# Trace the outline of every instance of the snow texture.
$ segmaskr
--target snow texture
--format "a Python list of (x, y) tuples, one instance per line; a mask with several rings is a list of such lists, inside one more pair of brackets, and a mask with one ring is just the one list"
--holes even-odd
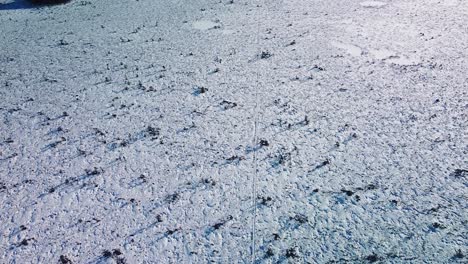
[(389, 0), (384, 2), (349, 0), (220, 0), (75, 0), (63, 5), (33, 6), (22, 0), (0, 0), (0, 263), (467, 263), (468, 103), (468, 1), (444, 0)]

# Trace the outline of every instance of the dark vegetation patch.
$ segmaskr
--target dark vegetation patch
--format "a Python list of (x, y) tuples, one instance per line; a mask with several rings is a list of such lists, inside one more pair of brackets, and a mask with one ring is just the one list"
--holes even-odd
[(199, 86), (195, 87), (192, 94), (195, 96), (198, 96), (207, 92), (208, 92), (208, 88), (202, 87), (203, 86)]
[(96, 135), (101, 136), (105, 136), (106, 135), (105, 132), (104, 132), (101, 130), (97, 128), (93, 128), (94, 131)]
[(456, 251), (454, 255), (452, 258), (453, 259), (464, 259), (465, 257), (465, 256), (462, 251), (463, 250), (460, 249), (456, 250)]
[(296, 44), (296, 42), (297, 41), (293, 40), (286, 45), (287, 46), (292, 46)]
[(197, 127), (196, 126), (192, 121), (192, 124), (189, 126), (184, 127), (181, 129), (176, 132), (178, 133), (184, 133), (189, 131)]
[(125, 186), (130, 189), (133, 188), (143, 185), (147, 183), (147, 179), (145, 175), (142, 174), (136, 178), (133, 179), (128, 182)]
[(166, 236), (175, 234), (177, 232), (181, 230), (178, 228), (174, 229), (171, 229), (166, 231), (165, 234)]
[(104, 250), (102, 253), (102, 256), (105, 258), (111, 258), (112, 256), (112, 252), (108, 250)]
[(322, 71), (326, 71), (325, 70), (323, 67), (316, 65), (314, 65), (311, 70), (318, 72)]
[(297, 153), (298, 150), (296, 146), (291, 150), (288, 150), (283, 147), (280, 148), (274, 156), (270, 155), (267, 157), (273, 159), (269, 162), (273, 168), (277, 168), (281, 166), (287, 166), (287, 165), (291, 166), (291, 162), (293, 154), (294, 153), (298, 154)]
[(260, 200), (259, 203), (261, 205), (266, 206), (270, 206), (274, 203), (273, 202), (272, 198), (268, 196), (264, 197), (263, 196), (259, 196), (258, 199)]
[(67, 256), (63, 255), (62, 254), (59, 258), (59, 263), (62, 264), (71, 264), (73, 263)]
[[(95, 177), (104, 173), (104, 169), (95, 167), (92, 169), (86, 169), (84, 174), (76, 177), (72, 177), (57, 185), (52, 187), (47, 190), (47, 193), (43, 194), (42, 194), (38, 197), (41, 198), (47, 194), (49, 194), (53, 193), (58, 190), (63, 189), (69, 188), (70, 187), (79, 185), (82, 188), (86, 187), (88, 182), (89, 185), (89, 180)], [(97, 187), (97, 185), (93, 183), (91, 183), (92, 186)]]
[[(113, 140), (113, 142), (108, 144), (107, 147), (110, 150), (114, 150), (120, 147), (127, 147), (141, 140), (149, 138), (152, 142), (160, 137), (160, 129), (152, 126), (147, 126), (146, 128), (136, 133), (131, 134), (129, 133), (127, 137), (128, 138), (121, 139), (123, 138), (117, 138)], [(102, 143), (107, 143), (107, 141), (102, 141)]]
[(90, 226), (97, 224), (102, 221), (98, 219), (93, 217), (91, 220), (87, 220), (79, 219), (78, 222), (80, 224), (82, 224)]
[(288, 258), (298, 258), (300, 257), (298, 249), (295, 247), (293, 247), (288, 249), (287, 248), (285, 256)]
[(113, 249), (112, 251), (108, 250), (104, 250), (101, 254), (103, 259), (108, 259), (112, 258), (115, 262), (119, 264), (123, 264), (126, 263), (121, 250), (119, 249)]
[(220, 105), (223, 110), (227, 110), (233, 108), (237, 106), (237, 103), (228, 101), (227, 100), (223, 100), (220, 104)]
[(263, 59), (267, 59), (273, 56), (272, 55), (269, 51), (262, 51), (260, 55), (260, 58)]
[(219, 72), (221, 70), (218, 68), (217, 68), (213, 69), (213, 70), (208, 73), (210, 74), (214, 74)]
[(429, 230), (432, 232), (436, 232), (442, 229), (444, 229), (447, 227), (441, 224), (442, 223), (435, 222), (429, 225)]
[(313, 171), (320, 169), (330, 164), (330, 160), (328, 159), (325, 160), (315, 166), (312, 170)]
[(344, 193), (348, 196), (352, 196), (354, 193), (354, 192), (349, 190), (343, 189), (340, 191)]
[(290, 130), (308, 126), (310, 123), (310, 119), (309, 121), (308, 116), (305, 116), (302, 120), (298, 121), (291, 121), (293, 122), (286, 121), (280, 118), (276, 119), (276, 121), (272, 122), (270, 126), (279, 127), (285, 130)]
[(273, 250), (272, 248), (268, 248), (266, 252), (265, 253), (265, 258), (270, 258), (274, 256), (275, 255)]
[(157, 215), (156, 218), (156, 222), (159, 223), (163, 222), (163, 220), (161, 215)]
[(165, 197), (164, 201), (168, 204), (170, 204), (174, 203), (179, 200), (180, 196), (178, 193), (172, 193), (174, 194), (170, 194)]
[(232, 220), (234, 218), (230, 215), (225, 219), (223, 219), (214, 224), (212, 227), (214, 230), (218, 230), (219, 229), (223, 226), (228, 222)]
[(37, 239), (33, 238), (26, 238), (24, 239), (23, 239), (19, 242), (14, 245), (17, 247), (24, 247), (29, 246), (31, 241), (35, 241)]
[(462, 179), (460, 178), (466, 179), (468, 176), (468, 170), (462, 169), (457, 169), (452, 173), (449, 175), (457, 179)]
[[(14, 153), (4, 158), (1, 158), (0, 160), (6, 160), (14, 158), (18, 156), (18, 153)], [(1, 151), (0, 153), (1, 155)]]
[(291, 160), (291, 154), (289, 153), (278, 153), (274, 160), (272, 164), (273, 167), (277, 167), (281, 165), (283, 166), (287, 164), (287, 162)]
[(241, 156), (233, 155), (235, 156), (232, 156), (228, 158), (226, 158), (226, 164), (238, 164), (241, 162), (239, 161), (245, 160), (245, 157)]
[(379, 256), (375, 254), (372, 254), (368, 256), (364, 259), (370, 263), (374, 263), (380, 260)]
[(261, 139), (259, 144), (260, 144), (261, 147), (264, 147), (269, 146), (269, 142), (267, 140), (263, 139)]
[(95, 167), (92, 169), (86, 169), (85, 172), (86, 176), (94, 176), (102, 174), (105, 171), (101, 168), (97, 168)]
[(157, 140), (160, 134), (160, 130), (159, 128), (155, 128), (151, 126), (148, 126), (145, 131), (147, 133), (143, 134), (146, 136), (144, 137), (150, 137), (151, 139), (152, 140)]
[[(28, 179), (24, 180), (20, 182), (16, 183), (11, 186), (11, 189), (15, 188), (24, 187), (26, 186), (24, 185), (30, 185), (35, 183), (35, 181), (33, 180)], [(2, 183), (0, 183), (0, 194), (2, 191)], [(3, 190), (7, 190), (6, 184), (5, 186), (4, 184), (5, 189)]]
[(214, 185), (216, 185), (216, 181), (212, 179), (204, 178), (206, 179), (202, 179), (201, 182), (206, 185), (216, 186)]
[(56, 147), (64, 142), (66, 142), (66, 138), (65, 137), (61, 137), (60, 139), (53, 142), (49, 144), (42, 148), (42, 151), (45, 151), (56, 148)]
[(187, 182), (172, 193), (166, 195), (162, 200), (158, 201), (154, 199), (151, 200), (150, 204), (144, 205), (143, 208), (146, 214), (149, 214), (158, 208), (176, 203), (180, 199), (182, 194), (189, 192), (195, 192), (201, 189), (206, 189), (217, 185), (216, 180), (208, 178), (204, 178), (197, 181), (191, 182)]
[(335, 260), (328, 261), (327, 263), (394, 263), (395, 259), (399, 259), (398, 263), (414, 263), (410, 261), (417, 259), (416, 258), (416, 257), (400, 255), (393, 253), (389, 253), (384, 255), (380, 255), (373, 253), (373, 254), (356, 258), (350, 259), (342, 258)]
[(295, 221), (301, 225), (307, 223), (309, 221), (308, 217), (302, 214), (297, 214), (293, 217), (290, 217), (290, 220), (294, 220)]

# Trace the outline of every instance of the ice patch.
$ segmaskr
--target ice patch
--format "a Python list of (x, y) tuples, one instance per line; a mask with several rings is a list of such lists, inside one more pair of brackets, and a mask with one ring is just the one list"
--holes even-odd
[(379, 8), (383, 7), (388, 4), (387, 3), (379, 1), (365, 1), (360, 3), (361, 6), (367, 8)]
[(373, 55), (376, 59), (381, 60), (387, 59), (393, 57), (397, 57), (397, 54), (394, 52), (390, 50), (384, 49), (370, 49), (369, 52), (372, 56)]
[(206, 20), (198, 20), (200, 21), (195, 21), (192, 26), (193, 26), (194, 29), (203, 30), (207, 30), (217, 28), (221, 27), (220, 26), (220, 24), (212, 21)]
[(442, 1), (442, 5), (447, 6), (458, 6), (459, 2), (459, 0), (444, 0), (446, 1)]
[(392, 56), (385, 61), (392, 64), (394, 64), (403, 66), (407, 66), (416, 65), (420, 63), (420, 60), (414, 57), (400, 56)]
[(362, 50), (360, 47), (350, 44), (343, 43), (335, 41), (333, 41), (332, 40), (331, 45), (337, 48), (345, 50), (345, 51), (351, 55), (356, 57), (361, 55), (362, 54)]
[(234, 31), (236, 30), (222, 30), (222, 34), (226, 35), (230, 35), (236, 32)]

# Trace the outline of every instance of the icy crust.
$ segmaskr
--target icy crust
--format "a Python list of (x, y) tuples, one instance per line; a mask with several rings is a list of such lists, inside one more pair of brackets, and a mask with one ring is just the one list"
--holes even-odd
[(75, 1), (65, 5), (37, 9), (19, 8), (22, 3), (0, 7), (0, 257), (4, 263), (411, 263), (466, 263), (466, 182), (468, 174), (467, 145), (467, 38), (465, 22), (468, 6), (464, 1), (385, 1), (363, 5), (363, 1), (210, 1), (119, 1), (104, 0), (98, 1)]

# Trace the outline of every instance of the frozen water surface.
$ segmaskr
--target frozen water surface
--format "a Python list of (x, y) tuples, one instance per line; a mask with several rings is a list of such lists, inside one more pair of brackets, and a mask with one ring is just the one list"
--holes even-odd
[(370, 54), (371, 54), (377, 59), (381, 60), (386, 59), (388, 58), (397, 56), (396, 53), (390, 50), (384, 49), (378, 49), (380, 50), (375, 49), (371, 49), (370, 51), (369, 49)]
[(335, 41), (333, 41), (331, 42), (332, 46), (336, 47), (345, 51), (351, 55), (354, 56), (359, 56), (362, 54), (362, 50), (360, 47), (350, 44), (343, 43)]
[(468, 172), (467, 1), (439, 0), (346, 1), (340, 0), (252, 0), (158, 0), (90, 0), (37, 8), (20, 1), (0, 0), (0, 263), (467, 263), (467, 180)]
[(217, 23), (210, 21), (205, 20), (201, 20), (193, 23), (193, 27), (196, 29), (201, 30), (207, 30), (219, 27), (220, 25)]
[(361, 2), (360, 5), (364, 7), (371, 8), (380, 8), (386, 6), (387, 4), (386, 2), (376, 1), (363, 1), (365, 2)]

